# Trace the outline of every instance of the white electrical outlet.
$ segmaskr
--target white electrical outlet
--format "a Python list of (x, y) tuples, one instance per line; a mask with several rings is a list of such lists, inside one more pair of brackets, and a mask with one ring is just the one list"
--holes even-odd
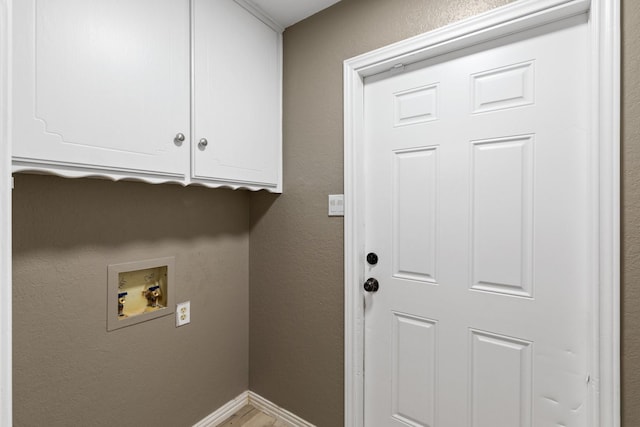
[(177, 304), (176, 311), (176, 328), (190, 323), (190, 301), (188, 301)]

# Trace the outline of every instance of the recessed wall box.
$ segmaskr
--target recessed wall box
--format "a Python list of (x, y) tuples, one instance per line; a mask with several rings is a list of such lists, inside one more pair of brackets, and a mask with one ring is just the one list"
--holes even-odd
[(174, 291), (175, 286), (174, 275), (175, 257), (163, 258), (108, 265), (108, 272), (107, 330), (110, 331), (160, 317), (170, 315), (175, 312)]

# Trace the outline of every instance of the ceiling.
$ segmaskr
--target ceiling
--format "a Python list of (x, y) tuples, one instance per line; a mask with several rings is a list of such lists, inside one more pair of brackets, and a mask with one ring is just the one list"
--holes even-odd
[(336, 3), (341, 0), (248, 0), (264, 12), (278, 24), (285, 28), (314, 14)]

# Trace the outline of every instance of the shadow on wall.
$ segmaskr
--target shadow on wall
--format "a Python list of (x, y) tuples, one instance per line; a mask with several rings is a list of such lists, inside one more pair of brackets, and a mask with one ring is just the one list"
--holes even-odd
[(17, 237), (14, 241), (14, 255), (31, 248), (46, 249), (66, 249), (82, 246), (115, 246), (140, 242), (148, 244), (155, 241), (171, 239), (192, 239), (243, 235), (248, 231), (249, 219), (248, 207), (249, 203), (248, 192), (164, 184), (155, 185), (137, 182), (115, 182), (98, 179), (70, 179), (40, 175), (15, 174), (15, 187), (13, 193), (13, 233)]
[(282, 194), (276, 194), (263, 191), (251, 193), (250, 200), (250, 208), (251, 230), (255, 227), (280, 197), (286, 197)]

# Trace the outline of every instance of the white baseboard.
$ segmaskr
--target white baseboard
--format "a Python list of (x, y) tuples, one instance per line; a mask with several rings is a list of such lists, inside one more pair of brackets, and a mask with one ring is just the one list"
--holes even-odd
[(251, 391), (245, 391), (197, 423), (192, 427), (215, 427), (224, 421), (244, 406), (250, 404), (261, 411), (277, 418), (293, 427), (315, 427), (315, 426), (283, 408), (280, 407), (261, 396)]
[(266, 414), (271, 415), (289, 424), (293, 427), (315, 427), (315, 426), (283, 408), (280, 407), (261, 396), (249, 390), (249, 403)]
[(249, 391), (245, 391), (194, 425), (193, 427), (215, 427), (224, 421), (244, 406), (249, 403)]

